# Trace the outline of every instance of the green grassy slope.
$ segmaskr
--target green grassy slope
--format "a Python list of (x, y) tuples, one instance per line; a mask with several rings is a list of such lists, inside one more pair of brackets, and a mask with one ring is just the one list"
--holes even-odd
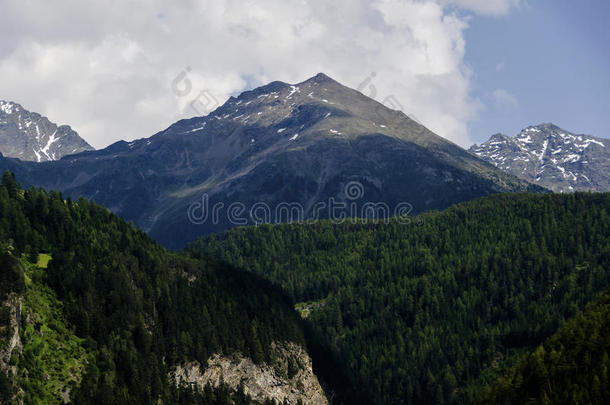
[[(20, 335), (23, 346), (23, 354), (17, 358), (19, 386), (24, 390), (26, 403), (57, 403), (63, 401), (63, 395), (66, 395), (79, 384), (87, 364), (93, 360), (93, 352), (84, 347), (85, 340), (76, 336), (63, 316), (62, 307), (55, 294), (44, 281), (46, 276), (43, 268), (22, 259), (25, 270), (26, 289), (21, 310), (21, 326)], [(38, 263), (46, 265), (51, 255), (40, 255)]]

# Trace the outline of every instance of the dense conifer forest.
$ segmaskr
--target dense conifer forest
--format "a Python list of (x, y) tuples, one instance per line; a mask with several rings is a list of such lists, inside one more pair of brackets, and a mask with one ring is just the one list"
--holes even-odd
[[(186, 360), (206, 361), (211, 354), (240, 352), (258, 362), (271, 362), (271, 341), (305, 342), (300, 321), (289, 300), (276, 287), (252, 274), (244, 273), (211, 260), (194, 260), (167, 251), (133, 226), (118, 218), (108, 210), (82, 199), (78, 201), (65, 200), (59, 193), (33, 189), (21, 190), (11, 173), (5, 173), (0, 190), (0, 301), (12, 295), (24, 295), (21, 338), (31, 337), (21, 356), (15, 355), (10, 362), (20, 370), (16, 378), (0, 371), (0, 401), (9, 399), (21, 386), (26, 403), (61, 402), (50, 382), (62, 377), (61, 365), (68, 364), (68, 356), (74, 356), (73, 372), (82, 374), (80, 384), (74, 386), (70, 397), (77, 403), (115, 404), (182, 403), (242, 404), (250, 401), (241, 393), (231, 393), (227, 389), (195, 391), (176, 388), (169, 378), (170, 367)], [(48, 353), (51, 336), (59, 337), (58, 352)], [(4, 333), (10, 315), (6, 306), (0, 313)], [(37, 309), (27, 321), (25, 314), (33, 305)], [(1, 335), (0, 349), (7, 344), (9, 336)], [(43, 265), (36, 265), (42, 256), (51, 260)], [(55, 368), (44, 358), (58, 360)]]
[(610, 367), (610, 290), (606, 290), (581, 313), (561, 327), (559, 331), (529, 354), (525, 356), (509, 372), (490, 387), (482, 396), (480, 404), (513, 404), (517, 403), (540, 404), (606, 404), (610, 395), (610, 375), (608, 371)]
[[(343, 386), (336, 385), (337, 397), (358, 392), (349, 402), (359, 398), (361, 403), (398, 404), (407, 403), (430, 404), (465, 403), (479, 400), (486, 387), (506, 372), (511, 385), (519, 373), (528, 372), (531, 360), (523, 360), (515, 371), (509, 371), (524, 356), (551, 336), (610, 284), (610, 194), (575, 193), (564, 195), (505, 194), (487, 197), (414, 218), (408, 224), (395, 220), (385, 223), (346, 221), (340, 224), (328, 221), (242, 228), (204, 238), (187, 248), (195, 257), (212, 257), (261, 275), (280, 287), (296, 302), (312, 331), (311, 345), (324, 348), (334, 364), (344, 364), (349, 381)], [(601, 385), (608, 372), (589, 368), (586, 363), (575, 360), (572, 368), (556, 378), (564, 382), (571, 373), (582, 375), (580, 381), (591, 381), (598, 372)], [(563, 330), (548, 346), (572, 337), (584, 351), (588, 346), (586, 333), (570, 334)], [(321, 363), (319, 371), (323, 377), (332, 379), (337, 369)], [(568, 385), (554, 384), (552, 398), (563, 398), (561, 391), (572, 392)], [(589, 330), (607, 334), (607, 323), (586, 326)], [(530, 387), (517, 385), (513, 399)], [(608, 398), (607, 391), (597, 391), (595, 399)], [(609, 341), (601, 339), (599, 343), (607, 353)], [(556, 372), (555, 363), (549, 362), (550, 373)], [(493, 391), (507, 390), (505, 382)], [(556, 348), (553, 357), (565, 353)], [(586, 318), (595, 322), (601, 318)]]
[(0, 188), (0, 307), (0, 351), (10, 341), (11, 302), (20, 299), (20, 334), (24, 349), (11, 357), (9, 365), (19, 372), (0, 372), (0, 400), (3, 404), (20, 395), (26, 403), (62, 402), (58, 386), (69, 386), (71, 399), (77, 403), (113, 403), (246, 404), (254, 402), (241, 390), (236, 392), (226, 386), (198, 388), (176, 387), (170, 377), (172, 366), (192, 359), (204, 362), (213, 353), (241, 353), (260, 363), (274, 362), (271, 341), (290, 341), (306, 344), (314, 359), (314, 370), (323, 381), (334, 404), (567, 403), (608, 403), (610, 335), (609, 312), (610, 260), (610, 194), (509, 194), (487, 197), (413, 218), (380, 222), (347, 220), (340, 224), (327, 221), (241, 228), (201, 239), (181, 253), (168, 252), (135, 227), (88, 200), (70, 201), (57, 192), (20, 188), (11, 173), (4, 174)]

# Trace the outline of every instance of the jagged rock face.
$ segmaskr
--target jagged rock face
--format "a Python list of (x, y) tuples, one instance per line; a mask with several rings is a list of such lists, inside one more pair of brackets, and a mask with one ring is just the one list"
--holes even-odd
[[(11, 358), (16, 354), (22, 355), (23, 351), (23, 343), (20, 336), (21, 316), (23, 297), (11, 293), (4, 302), (0, 302), (0, 311), (9, 311), (8, 320), (3, 319), (4, 323), (0, 321), (0, 372), (6, 373), (7, 377), (14, 383), (17, 379), (19, 371), (16, 364), (11, 364)], [(10, 403), (23, 404), (23, 388), (17, 385), (17, 391), (14, 395)]]
[[(310, 357), (302, 347), (293, 343), (274, 344), (273, 349), (276, 355), (276, 361), (274, 365), (256, 365), (251, 359), (241, 356), (225, 357), (217, 354), (212, 356), (204, 368), (198, 361), (192, 361), (175, 367), (173, 375), (176, 384), (195, 384), (202, 388), (209, 384), (213, 387), (217, 387), (222, 381), (236, 391), (241, 383), (245, 393), (251, 396), (253, 400), (261, 402), (268, 398), (273, 399), (280, 403), (298, 404), (299, 399), (303, 404), (320, 405), (327, 405), (328, 401), (313, 371)], [(291, 372), (290, 362), (295, 368)]]
[(20, 337), (19, 330), (21, 319), (21, 311), (22, 297), (12, 296), (4, 302), (0, 303), (0, 306), (9, 308), (10, 314), (8, 323), (0, 326), (0, 337), (1, 335), (10, 337), (5, 341), (0, 338), (0, 370), (10, 369), (14, 374), (17, 369), (13, 366), (9, 366), (10, 361), (13, 351), (22, 352), (23, 346)]
[(494, 135), (485, 143), (471, 147), (470, 151), (501, 169), (521, 178), (558, 192), (583, 191), (610, 191), (610, 140), (586, 135), (576, 135), (551, 124), (540, 125), (528, 127), (515, 137), (511, 137), (501, 134)]
[(66, 155), (94, 149), (67, 125), (58, 126), (39, 114), (27, 111), (19, 104), (0, 100), (0, 152), (5, 156), (17, 158), (22, 160), (40, 162), (57, 160)]
[[(300, 216), (292, 215), (292, 220), (362, 215), (365, 204), (384, 204), (389, 215), (396, 215), (399, 208), (410, 209), (409, 215), (433, 209), (442, 209), (456, 203), (498, 192), (530, 190), (532, 185), (498, 169), (430, 131), (401, 112), (393, 110), (323, 75), (319, 75), (296, 85), (274, 82), (232, 98), (209, 115), (180, 121), (147, 139), (116, 143), (103, 150), (70, 156), (58, 161), (39, 164), (19, 164), (8, 159), (0, 159), (0, 169), (12, 169), (21, 183), (59, 190), (71, 198), (88, 197), (134, 223), (167, 247), (179, 248), (200, 236), (258, 222), (287, 222), (280, 209), (287, 204), (297, 207)], [(355, 212), (330, 212), (333, 203)], [(262, 205), (264, 210), (256, 219), (252, 216), (253, 209)], [(202, 212), (203, 197), (208, 198), (207, 219)], [(350, 184), (358, 187), (350, 196), (345, 192)]]

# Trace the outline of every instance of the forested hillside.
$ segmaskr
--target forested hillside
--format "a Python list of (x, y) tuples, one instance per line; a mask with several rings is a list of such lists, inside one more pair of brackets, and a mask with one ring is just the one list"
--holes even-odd
[[(176, 387), (170, 378), (172, 367), (187, 361), (205, 362), (211, 355), (240, 353), (259, 363), (273, 363), (272, 341), (306, 342), (314, 355), (314, 366), (333, 391), (333, 403), (365, 403), (370, 404), (499, 402), (528, 397), (534, 402), (604, 402), (607, 398), (608, 287), (610, 283), (610, 194), (531, 195), (525, 194), (495, 195), (414, 218), (381, 222), (322, 222), (242, 228), (203, 239), (190, 247), (191, 259), (165, 250), (140, 231), (103, 208), (89, 202), (65, 200), (59, 193), (19, 188), (13, 176), (6, 173), (0, 191), (0, 402), (21, 397), (28, 403), (61, 402), (65, 395), (77, 403), (252, 403), (246, 395), (226, 388), (195, 390)], [(305, 320), (306, 332), (292, 307), (294, 301)], [(17, 340), (10, 334), (14, 321), (20, 326)], [(250, 270), (250, 274), (234, 269), (234, 265)]]
[[(404, 403), (435, 404), (472, 402), (480, 397), (483, 387), (497, 379), (522, 356), (540, 344), (610, 284), (610, 194), (575, 194), (566, 195), (505, 194), (488, 197), (417, 217), (409, 225), (396, 220), (387, 223), (321, 222), (242, 228), (204, 238), (190, 246), (189, 251), (196, 256), (211, 256), (262, 275), (278, 285), (295, 300), (312, 327), (316, 343), (330, 350), (328, 358), (333, 358), (346, 366), (352, 383), (339, 388), (339, 394), (357, 390), (361, 403), (400, 404)], [(325, 373), (331, 376), (339, 371), (328, 367)]]
[[(169, 380), (171, 367), (183, 361), (196, 360), (203, 363), (214, 353), (229, 354), (239, 352), (257, 362), (272, 362), (270, 346), (273, 341), (289, 341), (300, 343), (304, 340), (299, 320), (290, 303), (278, 289), (254, 276), (211, 261), (196, 261), (168, 252), (143, 233), (103, 208), (82, 199), (76, 202), (64, 200), (59, 193), (33, 189), (21, 190), (11, 174), (5, 173), (0, 188), (0, 299), (2, 303), (0, 349), (11, 348), (12, 355), (0, 372), (0, 403), (16, 395), (29, 403), (61, 403), (61, 393), (55, 383), (70, 380), (70, 398), (77, 403), (115, 404), (176, 403), (249, 403), (243, 394), (231, 393), (225, 389), (200, 393), (179, 389)], [(14, 350), (9, 332), (16, 307), (20, 340)], [(21, 355), (16, 347), (22, 345)]]
[(561, 327), (559, 331), (531, 353), (525, 356), (506, 375), (493, 384), (483, 396), (480, 404), (513, 404), (517, 403), (538, 404), (607, 404), (610, 398), (610, 359), (610, 290), (606, 290), (600, 297), (586, 307), (584, 311)]

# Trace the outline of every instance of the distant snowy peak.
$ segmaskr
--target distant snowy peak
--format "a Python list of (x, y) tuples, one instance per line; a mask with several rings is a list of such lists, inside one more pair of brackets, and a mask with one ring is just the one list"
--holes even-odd
[(66, 155), (94, 149), (67, 125), (58, 126), (39, 114), (26, 110), (20, 105), (13, 102), (0, 100), (0, 152), (3, 156), (18, 158), (22, 160), (41, 162), (46, 161), (57, 160)]
[(470, 151), (481, 158), (512, 174), (558, 192), (581, 191), (610, 191), (610, 140), (586, 135), (577, 135), (564, 130), (552, 124), (542, 124), (526, 128), (513, 138), (502, 134), (495, 134), (485, 143), (471, 147)]

